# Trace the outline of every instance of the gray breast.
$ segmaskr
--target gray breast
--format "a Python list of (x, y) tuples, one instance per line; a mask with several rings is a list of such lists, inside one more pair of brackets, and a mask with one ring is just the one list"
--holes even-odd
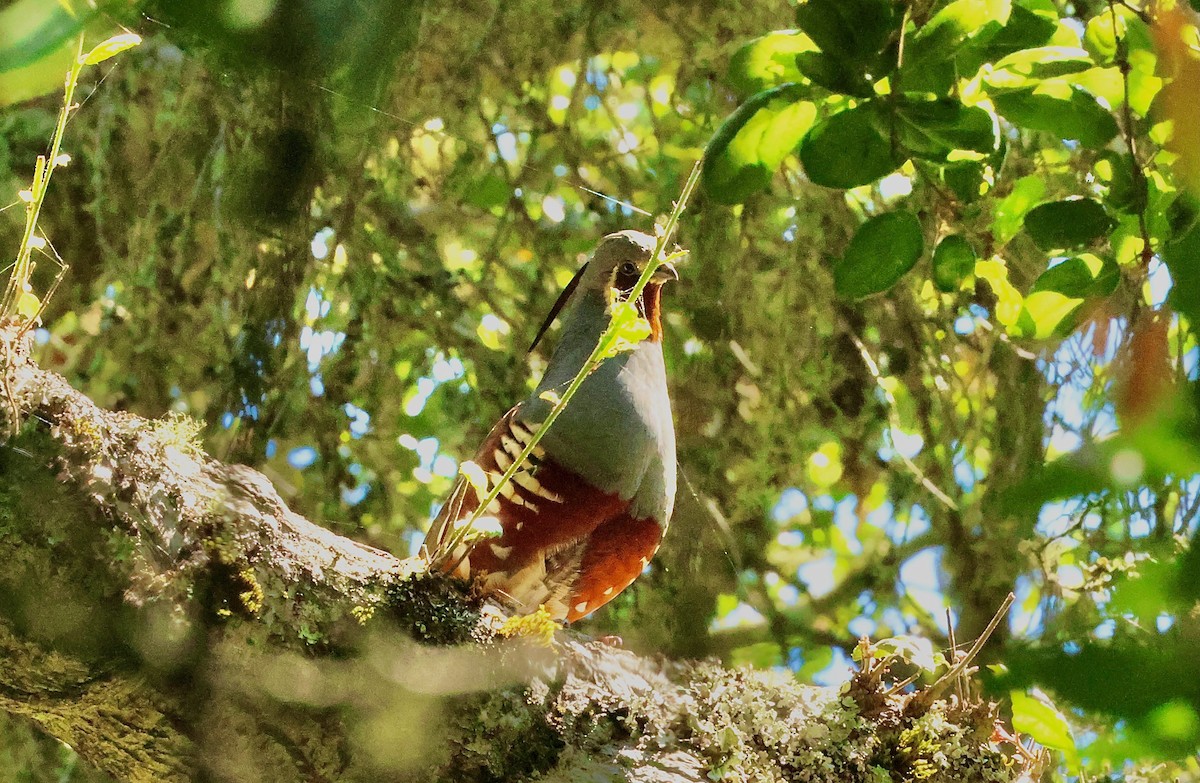
[[(650, 516), (665, 525), (671, 515), (676, 487), (675, 439), (661, 344), (645, 341), (632, 350), (607, 360), (587, 378), (541, 442), (550, 457), (598, 488), (631, 500), (631, 513), (638, 518)], [(540, 396), (547, 390), (561, 395), (591, 352), (606, 322), (602, 298), (585, 297), (578, 303), (565, 324), (563, 337), (536, 392), (523, 404), (517, 418), (530, 424), (542, 421), (552, 405)]]

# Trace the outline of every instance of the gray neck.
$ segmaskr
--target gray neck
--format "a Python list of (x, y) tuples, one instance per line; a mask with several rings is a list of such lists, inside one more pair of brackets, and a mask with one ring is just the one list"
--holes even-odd
[[(575, 377), (595, 348), (600, 336), (610, 322), (605, 297), (598, 292), (588, 291), (580, 294), (564, 319), (562, 333), (557, 347), (551, 357), (546, 371), (534, 396), (548, 390), (555, 391), (561, 394)], [(615, 362), (623, 357), (617, 356), (610, 361)]]

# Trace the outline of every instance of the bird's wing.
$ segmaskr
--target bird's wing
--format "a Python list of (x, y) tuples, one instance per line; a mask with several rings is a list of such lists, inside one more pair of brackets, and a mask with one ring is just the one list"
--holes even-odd
[[(443, 549), (448, 543), (456, 523), (469, 517), (479, 505), (480, 500), (474, 488), (464, 475), (459, 475), (439, 513), (431, 525), (423, 544), (424, 549), (433, 562), (437, 562)], [(521, 406), (517, 405), (512, 408), (494, 425), (473, 459), (489, 476), (499, 469), (495, 456), (496, 448), (502, 445), (506, 435), (511, 439), (511, 424)]]
[[(501, 536), (479, 539), (453, 553), (443, 551), (460, 523), (470, 517), (481, 501), (478, 491), (463, 476), (457, 481), (425, 541), (434, 561), (464, 577), (483, 576), (485, 590), (506, 594), (527, 611), (545, 603), (555, 615), (566, 617), (584, 598), (569, 604), (582, 577), (594, 570), (587, 582), (589, 610), (573, 613), (579, 617), (597, 608), (630, 583), (642, 569), (641, 558), (651, 556), (661, 534), (656, 523), (646, 519), (647, 531), (630, 519), (626, 525), (639, 529), (632, 548), (621, 546), (621, 519), (627, 519), (628, 500), (595, 487), (560, 464), (539, 445), (483, 515), (498, 520)], [(519, 405), (494, 426), (473, 460), (487, 474), (491, 486), (516, 459), (532, 437), (535, 426), (518, 420)], [(620, 584), (605, 582), (604, 571), (612, 569)], [(612, 532), (594, 543), (592, 534), (600, 528)]]

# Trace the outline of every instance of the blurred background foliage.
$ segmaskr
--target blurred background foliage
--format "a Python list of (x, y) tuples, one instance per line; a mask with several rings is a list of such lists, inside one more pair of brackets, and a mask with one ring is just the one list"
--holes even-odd
[[(17, 0), (0, 9), (0, 189), (15, 203), (52, 131), (63, 74), (78, 43), (130, 28), (145, 44), (87, 73), (40, 229), (71, 270), (37, 333), (40, 359), (104, 406), (159, 417), (173, 410), (201, 420), (210, 453), (264, 470), (300, 513), (405, 556), (414, 550), (438, 502), (491, 423), (538, 378), (546, 357), (524, 349), (556, 295), (600, 236), (667, 212), (691, 166), (705, 155), (704, 190), (686, 212), (680, 239), (692, 254), (668, 300), (666, 345), (683, 473), (675, 521), (661, 553), (637, 585), (584, 625), (589, 633), (619, 633), (630, 648), (792, 670), (805, 682), (842, 682), (857, 637), (920, 636), (940, 651), (978, 634), (1011, 590), (1018, 602), (984, 653), (1017, 729), (1064, 753), (1056, 776), (1142, 780), (1197, 779), (1200, 741), (1200, 552), (1190, 548), (1200, 502), (1194, 319), (1200, 314), (1200, 224), (1193, 189), (1200, 169), (1196, 16), (1188, 4), (1035, 0), (843, 0), (703, 2), (225, 0), (214, 3)], [(72, 778), (71, 758), (5, 727), (0, 758), (31, 780)], [(21, 208), (0, 215), (0, 248), (20, 244)], [(45, 287), (54, 269), (44, 262), (34, 282)]]

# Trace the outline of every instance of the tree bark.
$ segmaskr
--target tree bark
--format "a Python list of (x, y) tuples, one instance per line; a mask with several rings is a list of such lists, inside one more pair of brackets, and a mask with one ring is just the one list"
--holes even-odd
[(332, 533), (290, 511), (261, 473), (212, 460), (195, 445), (196, 425), (182, 417), (154, 421), (102, 409), (31, 359), (30, 340), (11, 327), (0, 327), (0, 409), (7, 440), (0, 448), (0, 646), (0, 709), (70, 745), (88, 762), (118, 781), (520, 781), (768, 781), (1006, 781), (1022, 770), (991, 741), (996, 708), (976, 697), (938, 698), (946, 682), (920, 692), (891, 688), (907, 663), (864, 644), (862, 670), (842, 690), (799, 685), (788, 674), (727, 669), (714, 662), (673, 662), (640, 656), (568, 631), (514, 633), (498, 607), (482, 604), (462, 586), (389, 554)]

